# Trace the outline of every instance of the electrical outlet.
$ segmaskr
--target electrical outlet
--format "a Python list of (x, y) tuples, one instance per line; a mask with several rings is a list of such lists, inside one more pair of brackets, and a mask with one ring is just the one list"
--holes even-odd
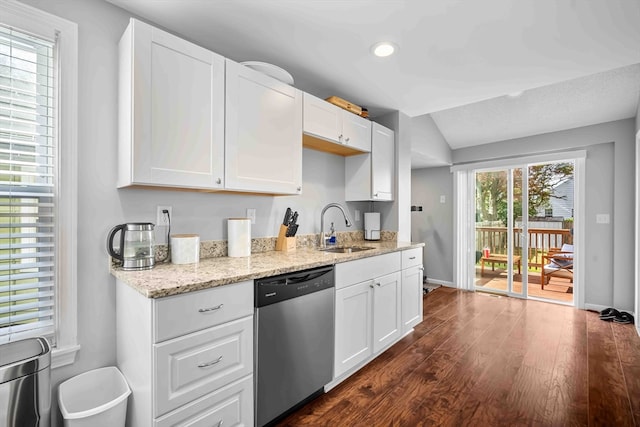
[(252, 208), (247, 208), (246, 211), (246, 217), (251, 219), (251, 224), (256, 224), (256, 209)]
[[(172, 212), (172, 206), (160, 206), (160, 204), (157, 208), (156, 223), (156, 227), (158, 227), (162, 226), (167, 227), (169, 226), (169, 217), (173, 217)], [(167, 210), (169, 214), (168, 218), (167, 215), (162, 212), (165, 210)]]
[(440, 203), (442, 204), (446, 203), (446, 196), (444, 195), (440, 195)]

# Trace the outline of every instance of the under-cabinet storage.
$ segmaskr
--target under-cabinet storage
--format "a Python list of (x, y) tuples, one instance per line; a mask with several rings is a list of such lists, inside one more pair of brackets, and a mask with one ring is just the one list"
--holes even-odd
[(423, 247), (402, 251), (402, 266), (402, 324), (403, 334), (411, 330), (413, 327), (422, 322), (423, 315)]
[(226, 174), (226, 189), (232, 190), (284, 194), (301, 194), (302, 187), (302, 91), (257, 71), (227, 59), (226, 64), (225, 168)]
[(225, 64), (222, 56), (132, 18), (120, 41), (119, 102), (119, 162), (118, 187), (135, 186), (152, 186), (209, 189), (221, 189), (224, 185), (224, 136)]
[(345, 201), (393, 201), (395, 145), (394, 131), (376, 123), (372, 124), (372, 142), (371, 153), (350, 156), (345, 159)]
[(117, 362), (134, 394), (128, 406), (127, 426), (173, 425), (179, 421), (187, 423), (202, 419), (224, 425), (253, 425), (253, 282), (249, 281), (185, 294), (156, 299), (145, 298), (130, 287), (118, 281), (116, 285), (117, 322)]
[(403, 251), (337, 264), (335, 268), (336, 280), (334, 381), (328, 386), (330, 388), (346, 378), (412, 330), (413, 327), (422, 321), (422, 248), (414, 248)]
[(399, 270), (401, 265), (400, 253), (396, 252), (335, 265), (336, 267), (335, 343), (334, 378), (337, 378), (358, 366), (397, 340), (401, 333), (401, 287)]
[(356, 115), (339, 107), (307, 93), (304, 93), (303, 122), (303, 130), (305, 134), (304, 145), (310, 148), (342, 155), (351, 155), (371, 151), (371, 122), (367, 119)]

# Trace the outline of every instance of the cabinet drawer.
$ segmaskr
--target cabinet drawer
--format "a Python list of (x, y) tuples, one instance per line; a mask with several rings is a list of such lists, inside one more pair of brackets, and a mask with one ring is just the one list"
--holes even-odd
[(154, 346), (154, 381), (156, 394), (154, 415), (159, 416), (251, 373), (253, 369), (253, 315)]
[(402, 251), (402, 270), (417, 265), (421, 265), (423, 261), (422, 257), (422, 253), (423, 249), (421, 248), (413, 248), (415, 249), (410, 249)]
[(336, 289), (338, 289), (357, 283), (397, 271), (401, 269), (401, 252), (394, 252), (392, 253), (369, 257), (343, 263), (336, 264), (335, 269)]
[(253, 376), (249, 376), (222, 388), (190, 403), (181, 408), (154, 421), (154, 427), (187, 426), (253, 426)]
[(158, 299), (155, 303), (155, 321), (154, 342), (156, 343), (217, 325), (235, 319), (253, 314), (253, 281), (247, 281), (235, 284)]

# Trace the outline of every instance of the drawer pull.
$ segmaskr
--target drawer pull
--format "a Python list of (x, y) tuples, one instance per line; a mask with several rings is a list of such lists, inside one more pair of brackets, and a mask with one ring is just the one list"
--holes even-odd
[(221, 356), (217, 359), (215, 360), (210, 362), (204, 363), (197, 365), (200, 368), (207, 368), (214, 365), (218, 364), (222, 360), (223, 356)]
[(410, 261), (411, 260), (417, 259), (416, 258), (414, 255), (413, 257), (409, 257)]
[(223, 306), (223, 304), (220, 304), (220, 305), (213, 307), (206, 308), (202, 308), (198, 310), (201, 313), (205, 313), (221, 309)]
[(221, 419), (217, 425), (217, 427), (222, 427), (223, 423), (223, 419), (222, 421)]

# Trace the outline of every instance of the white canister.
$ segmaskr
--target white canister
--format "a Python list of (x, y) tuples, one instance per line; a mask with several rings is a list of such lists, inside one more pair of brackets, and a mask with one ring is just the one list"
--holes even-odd
[(251, 218), (228, 218), (228, 257), (246, 257), (251, 255)]
[(174, 264), (190, 264), (199, 262), (200, 242), (199, 236), (195, 234), (177, 234), (170, 236), (171, 254), (171, 262)]

